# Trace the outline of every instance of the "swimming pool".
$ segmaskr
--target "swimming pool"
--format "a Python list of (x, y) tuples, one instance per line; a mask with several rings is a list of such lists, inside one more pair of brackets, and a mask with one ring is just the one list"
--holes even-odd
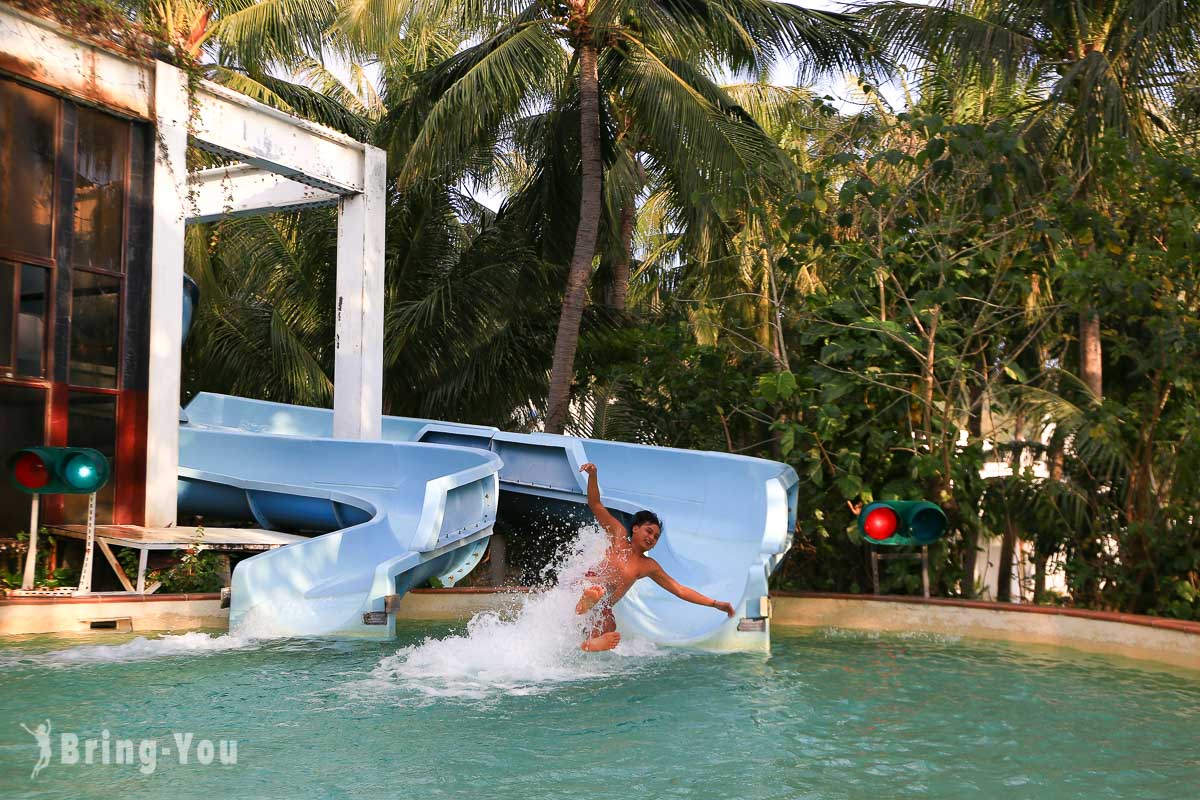
[[(611, 654), (576, 654), (568, 638), (543, 629), (555, 604), (542, 600), (512, 620), (484, 617), (469, 628), (404, 624), (399, 643), (251, 639), (199, 633), (153, 639), (129, 637), (105, 647), (50, 636), (0, 642), (0, 784), (9, 798), (222, 797), (418, 798), (687, 797), (693, 798), (1068, 797), (1175, 798), (1193, 796), (1200, 783), (1200, 673), (1149, 670), (1145, 665), (1068, 651), (976, 643), (935, 637), (776, 629), (771, 656), (670, 651), (632, 641)], [(53, 754), (35, 781), (29, 776), (40, 754), (30, 729), (49, 718)], [(62, 763), (61, 733), (77, 736), (79, 764)], [(118, 739), (131, 741), (131, 764), (113, 764)], [(137, 756), (146, 741), (157, 747), (151, 770)], [(189, 764), (179, 763), (175, 733), (189, 750)], [(109, 730), (110, 764), (102, 764), (103, 730)], [(84, 764), (87, 739), (97, 740), (92, 765)], [(221, 762), (235, 740), (236, 763)]]

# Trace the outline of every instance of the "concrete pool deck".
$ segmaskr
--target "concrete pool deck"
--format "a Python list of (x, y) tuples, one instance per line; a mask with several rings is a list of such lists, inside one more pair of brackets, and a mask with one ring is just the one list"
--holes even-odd
[[(1066, 647), (1200, 670), (1200, 623), (1102, 611), (938, 598), (779, 592), (772, 594), (771, 622), (778, 627), (830, 628), (891, 633), (916, 632), (970, 638)], [(123, 594), (0, 598), (0, 636), (30, 634), (122, 631), (169, 632), (222, 628), (228, 625), (228, 609), (220, 609), (220, 594), (142, 595)], [(509, 589), (474, 588), (414, 590), (404, 595), (396, 612), (401, 620), (464, 621), (480, 611), (510, 609), (528, 589), (521, 587)]]

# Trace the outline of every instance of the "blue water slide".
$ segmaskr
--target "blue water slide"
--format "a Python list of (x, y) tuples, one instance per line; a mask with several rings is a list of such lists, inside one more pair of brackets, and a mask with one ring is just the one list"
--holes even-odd
[[(796, 513), (797, 475), (788, 465), (754, 458), (543, 434), (513, 434), (489, 427), (385, 416), (382, 444), (333, 441), (332, 411), (201, 393), (186, 408), (191, 423), (181, 430), (181, 509), (197, 509), (206, 504), (190, 494), (202, 483), (213, 512), (237, 510), (271, 528), (261, 498), (240, 498), (248, 488), (245, 462), (226, 444), (237, 441), (254, 463), (264, 462), (255, 486), (276, 496), (275, 514), (285, 514), (294, 528), (298, 521), (324, 530), (354, 522), (342, 535), (370, 525), (391, 526), (419, 515), (401, 509), (404, 502), (419, 504), (414, 491), (392, 495), (389, 522), (360, 522), (347, 507), (365, 510), (365, 500), (376, 497), (379, 469), (362, 467), (356, 453), (374, 452), (371, 448), (402, 447), (396, 463), (422, 467), (421, 477), (459, 464), (434, 453), (472, 453), (497, 459), (499, 490), (558, 502), (585, 503), (586, 482), (578, 467), (588, 461), (598, 464), (605, 504), (621, 516), (649, 507), (664, 520), (662, 536), (650, 555), (681, 583), (733, 604), (739, 613), (732, 620), (712, 609), (686, 604), (647, 580), (639, 582), (615, 608), (619, 629), (660, 643), (717, 649), (760, 650), (769, 646), (767, 579), (791, 545)], [(334, 534), (258, 556), (239, 564), (234, 576), (234, 618), (240, 618), (254, 605), (263, 613), (326, 596), (312, 588), (353, 584), (351, 564), (361, 570), (374, 552), (337, 565), (338, 578), (328, 577), (334, 545), (316, 545)], [(396, 554), (378, 560), (388, 566), (370, 570), (373, 603), (391, 580), (395, 594), (417, 584), (415, 572), (405, 572), (413, 556)], [(313, 490), (338, 492), (330, 507), (314, 508)], [(423, 575), (456, 574), (474, 562), (466, 557), (441, 574), (425, 567)], [(292, 557), (287, 551), (311, 546), (320, 557)], [(496, 513), (494, 504), (485, 512), (488, 534)], [(327, 443), (320, 455), (303, 447)], [(294, 620), (315, 612), (306, 608), (294, 613)], [(299, 591), (274, 589), (276, 585), (301, 587)], [(410, 542), (403, 533), (394, 533), (396, 541)]]
[(385, 598), (436, 576), (449, 586), (468, 572), (482, 556), (497, 513), (499, 457), (483, 450), (409, 443), (347, 441), (208, 427), (194, 419), (180, 428), (179, 513), (251, 521), (264, 528), (312, 532), (313, 538), (252, 557), (236, 565), (232, 581), (231, 628), (247, 625), (251, 631), (274, 635), (386, 636), (394, 633), (392, 615), (385, 614)]

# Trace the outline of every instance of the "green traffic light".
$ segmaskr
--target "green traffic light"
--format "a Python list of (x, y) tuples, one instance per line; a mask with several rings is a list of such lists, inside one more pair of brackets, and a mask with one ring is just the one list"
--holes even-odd
[(79, 453), (68, 458), (63, 472), (63, 476), (67, 483), (82, 492), (90, 493), (95, 491), (103, 485), (107, 478), (107, 461), (101, 456), (98, 460), (90, 453)]
[(96, 449), (71, 447), (34, 447), (22, 450), (13, 455), (8, 464), (10, 481), (21, 491), (31, 494), (91, 494), (104, 487), (110, 478), (111, 471), (107, 458)]

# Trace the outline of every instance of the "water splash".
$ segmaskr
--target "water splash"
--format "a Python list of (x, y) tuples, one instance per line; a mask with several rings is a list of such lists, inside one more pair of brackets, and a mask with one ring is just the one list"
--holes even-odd
[(607, 546), (607, 535), (595, 526), (586, 526), (563, 550), (555, 561), (544, 570), (543, 579), (555, 574), (556, 581), (519, 598), (508, 613), (484, 612), (471, 619), (464, 634), (437, 639), (431, 637), (381, 660), (368, 682), (374, 692), (382, 688), (398, 689), (427, 697), (456, 697), (480, 699), (501, 694), (523, 695), (544, 693), (563, 683), (596, 680), (629, 671), (629, 660), (664, 655), (663, 651), (645, 640), (624, 639), (615, 651), (597, 654), (581, 652), (580, 645), (595, 619), (596, 611), (581, 616), (574, 613), (582, 588), (591, 582), (584, 574), (600, 562)]
[[(257, 648), (267, 640), (278, 638), (278, 634), (268, 627), (252, 621), (228, 633), (189, 632), (181, 634), (165, 634), (151, 637), (140, 636), (118, 644), (86, 644), (49, 651), (35, 655), (23, 655), (22, 662), (52, 667), (65, 667), (88, 664), (132, 662), (180, 656), (196, 656)], [(4, 660), (0, 657), (0, 667), (4, 667)]]
[(105, 662), (125, 662), (184, 655), (197, 655), (243, 649), (254, 646), (256, 641), (253, 637), (230, 634), (209, 634), (198, 631), (175, 635), (165, 635), (153, 638), (139, 637), (124, 643), (112, 645), (85, 645), (43, 654), (46, 663), (64, 665)]

